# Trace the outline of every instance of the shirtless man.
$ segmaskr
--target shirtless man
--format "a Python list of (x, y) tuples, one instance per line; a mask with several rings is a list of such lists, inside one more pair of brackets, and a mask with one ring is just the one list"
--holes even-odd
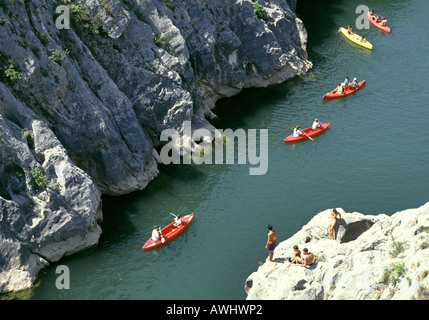
[(308, 252), (308, 249), (306, 248), (305, 247), (302, 251), (302, 260), (296, 265), (300, 266), (305, 267), (305, 266), (313, 264), (318, 258), (319, 257), (311, 252)]
[(276, 242), (277, 234), (275, 230), (272, 230), (273, 227), (270, 223), (268, 226), (269, 231), (268, 234), (268, 239), (265, 248), (267, 248), (269, 253), (269, 255), (268, 259), (271, 263), (273, 260), (273, 252), (275, 248), (276, 244)]

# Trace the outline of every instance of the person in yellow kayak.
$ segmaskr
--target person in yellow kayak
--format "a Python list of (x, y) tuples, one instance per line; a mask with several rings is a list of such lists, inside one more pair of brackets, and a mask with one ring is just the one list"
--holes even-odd
[(353, 32), (352, 29), (352, 27), (351, 26), (348, 26), (347, 31), (350, 36)]
[(367, 41), (363, 35), (360, 37), (360, 41), (363, 43), (366, 43)]

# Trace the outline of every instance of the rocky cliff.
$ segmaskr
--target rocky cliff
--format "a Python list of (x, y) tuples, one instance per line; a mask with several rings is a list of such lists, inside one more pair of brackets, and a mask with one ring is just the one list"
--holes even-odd
[[(286, 299), (318, 300), (323, 299), (347, 300), (382, 299), (429, 299), (429, 202), (421, 207), (398, 212), (390, 216), (384, 214), (374, 215), (366, 215), (356, 212), (347, 213), (341, 210), (342, 220), (337, 222), (334, 240), (328, 240), (328, 218), (330, 210), (323, 211), (313, 217), (303, 228), (290, 238), (280, 243), (274, 251), (274, 262), (266, 262), (255, 272), (248, 277), (245, 283), (245, 289), (248, 300), (269, 299), (275, 300)], [(284, 263), (284, 259), (292, 255), (294, 245), (298, 245), (300, 249), (306, 248), (320, 258), (310, 267), (301, 267)]]
[(295, 0), (260, 0), (257, 5), (250, 0), (79, 0), (75, 1), (33, 0), (0, 0), (0, 291), (19, 290), (30, 286), (41, 268), (67, 255), (96, 244), (101, 231), (97, 223), (101, 217), (101, 194), (119, 195), (142, 189), (156, 176), (160, 134), (165, 128), (181, 131), (184, 121), (192, 121), (193, 129), (212, 128), (208, 120), (215, 116), (211, 110), (219, 98), (231, 96), (248, 87), (259, 87), (282, 82), (307, 71), (311, 66), (306, 53), (306, 32), (302, 23), (294, 14)]

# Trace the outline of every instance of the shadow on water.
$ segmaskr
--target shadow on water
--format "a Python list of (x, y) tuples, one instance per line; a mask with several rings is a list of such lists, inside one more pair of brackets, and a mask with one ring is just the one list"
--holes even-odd
[(102, 197), (103, 205), (103, 219), (102, 226), (103, 232), (100, 239), (100, 245), (115, 241), (119, 238), (123, 241), (127, 237), (132, 238), (137, 231), (138, 231), (132, 221), (131, 215), (138, 213), (144, 208), (138, 201), (143, 197), (150, 199), (161, 191), (167, 194), (170, 199), (180, 200), (180, 196), (178, 196), (173, 185), (175, 180), (192, 184), (192, 182), (201, 180), (205, 174), (196, 167), (191, 165), (172, 165), (168, 166), (164, 165), (159, 165), (159, 174), (149, 184), (144, 190), (131, 193), (127, 195), (123, 195), (119, 197), (105, 195)]
[(282, 83), (271, 85), (265, 88), (247, 88), (242, 90), (241, 92), (234, 96), (220, 99), (216, 104), (214, 109), (212, 110), (217, 117), (210, 122), (217, 128), (229, 128), (233, 129), (242, 128), (248, 128), (246, 121), (265, 109), (272, 108), (279, 104), (283, 103), (287, 97), (295, 94), (296, 90), (306, 85), (304, 79), (312, 73), (311, 69), (305, 76), (296, 76)]
[(318, 54), (316, 48), (323, 44), (326, 38), (331, 37), (329, 36), (339, 28), (334, 24), (335, 18), (333, 17), (344, 14), (345, 10), (342, 5), (342, 1), (316, 0), (297, 1), (296, 13), (298, 17), (303, 21), (308, 34), (307, 51), (309, 55), (309, 59), (314, 62), (316, 61), (320, 64), (324, 62), (327, 58), (320, 54)]

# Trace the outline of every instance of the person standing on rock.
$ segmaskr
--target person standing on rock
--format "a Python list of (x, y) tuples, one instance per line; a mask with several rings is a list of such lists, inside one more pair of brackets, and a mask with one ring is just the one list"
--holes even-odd
[(270, 223), (268, 226), (269, 231), (268, 234), (268, 239), (265, 248), (267, 248), (269, 253), (269, 255), (268, 259), (271, 263), (273, 260), (273, 252), (275, 248), (276, 244), (276, 242), (277, 234), (275, 230), (272, 230), (273, 227)]
[(329, 220), (329, 224), (328, 228), (329, 234), (329, 239), (331, 240), (335, 239), (333, 237), (334, 228), (336, 223), (337, 217), (338, 216), (339, 216), (339, 220), (341, 223), (341, 214), (334, 208), (333, 208), (330, 213)]

